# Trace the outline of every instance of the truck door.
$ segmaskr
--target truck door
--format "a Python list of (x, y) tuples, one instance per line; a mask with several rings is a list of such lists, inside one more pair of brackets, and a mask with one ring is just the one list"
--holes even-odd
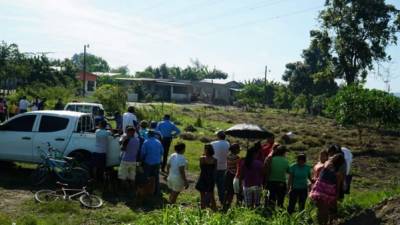
[(40, 161), (40, 156), (38, 150), (40, 148), (47, 151), (47, 142), (49, 142), (51, 146), (61, 151), (65, 151), (67, 145), (71, 136), (74, 124), (70, 123), (70, 119), (66, 117), (49, 115), (42, 115), (40, 119), (39, 127), (33, 143), (34, 149), (33, 155), (35, 161)]
[(29, 162), (32, 161), (32, 145), (35, 134), (33, 131), (34, 126), (37, 116), (29, 114), (15, 117), (0, 126), (0, 159), (16, 161), (25, 161)]

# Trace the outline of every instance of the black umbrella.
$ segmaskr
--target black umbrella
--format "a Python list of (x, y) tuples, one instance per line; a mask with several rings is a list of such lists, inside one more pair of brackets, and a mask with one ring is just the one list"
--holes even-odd
[(273, 134), (257, 125), (249, 124), (237, 124), (230, 128), (225, 131), (225, 134), (238, 138), (253, 139), (265, 139), (273, 136)]

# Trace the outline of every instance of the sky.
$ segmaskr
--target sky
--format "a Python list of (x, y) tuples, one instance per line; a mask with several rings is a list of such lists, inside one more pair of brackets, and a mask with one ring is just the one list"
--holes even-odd
[[(157, 66), (163, 63), (184, 67), (191, 64), (191, 59), (196, 59), (212, 68), (221, 69), (229, 74), (228, 79), (242, 81), (254, 78), (263, 78), (265, 66), (268, 66), (268, 80), (280, 81), (287, 63), (301, 60), (301, 51), (309, 46), (309, 31), (318, 28), (318, 13), (323, 7), (325, 0), (169, 0), (58, 0), (0, 0), (0, 40), (18, 44), (22, 52), (52, 52), (47, 55), (52, 58), (69, 58), (75, 53), (82, 52), (84, 44), (89, 44), (88, 52), (102, 57), (113, 67), (127, 65), (132, 73), (142, 70), (148, 66)], [(387, 49), (393, 59), (391, 64), (383, 64), (380, 69), (381, 74), (389, 74), (391, 91), (400, 92), (400, 46), (394, 46)], [(378, 71), (371, 71), (366, 86), (370, 88), (386, 89), (382, 78), (376, 75)], [(386, 0), (395, 6), (400, 9), (400, 0)]]

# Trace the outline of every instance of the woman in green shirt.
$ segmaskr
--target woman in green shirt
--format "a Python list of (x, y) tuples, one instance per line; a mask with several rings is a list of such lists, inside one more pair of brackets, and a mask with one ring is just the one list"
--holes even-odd
[(269, 192), (269, 198), (265, 202), (265, 206), (273, 208), (276, 205), (283, 207), (284, 200), (286, 193), (287, 189), (286, 180), (286, 175), (289, 171), (289, 163), (286, 157), (287, 147), (280, 145), (276, 145), (273, 150), (273, 155), (265, 160), (266, 175), (267, 188)]
[(308, 165), (306, 165), (306, 154), (299, 154), (297, 157), (297, 163), (292, 164), (289, 169), (289, 177), (288, 181), (289, 191), (289, 202), (288, 211), (290, 214), (294, 212), (297, 201), (299, 205), (299, 211), (304, 210), (306, 201), (308, 194), (308, 181), (311, 181), (311, 167)]

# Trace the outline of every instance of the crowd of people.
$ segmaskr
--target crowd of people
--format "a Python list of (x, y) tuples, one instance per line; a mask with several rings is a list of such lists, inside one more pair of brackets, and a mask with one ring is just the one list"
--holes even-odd
[[(290, 163), (286, 155), (287, 151), (286, 146), (276, 143), (273, 135), (262, 144), (258, 142), (245, 151), (245, 158), (240, 156), (241, 146), (237, 143), (230, 144), (223, 131), (216, 132), (216, 140), (204, 145), (204, 151), (199, 160), (200, 173), (194, 188), (200, 192), (200, 208), (210, 208), (217, 211), (217, 203), (215, 192), (221, 207), (225, 210), (229, 209), (235, 197), (237, 203), (252, 208), (263, 206), (268, 209), (283, 208), (286, 195), (288, 198), (287, 213), (294, 213), (297, 204), (299, 212), (304, 210), (308, 197), (318, 209), (318, 219), (321, 224), (326, 224), (334, 217), (337, 210), (337, 202), (344, 198), (344, 194), (348, 194), (350, 189), (352, 154), (350, 150), (335, 144), (320, 152), (319, 161), (313, 166), (307, 165), (307, 156), (303, 153), (297, 154), (295, 162)], [(140, 183), (146, 183), (151, 177), (154, 183), (154, 196), (161, 196), (160, 185), (160, 174), (165, 177), (168, 186), (170, 190), (169, 203), (175, 203), (180, 193), (189, 187), (189, 183), (186, 172), (188, 163), (184, 155), (187, 146), (182, 142), (176, 143), (174, 147), (175, 152), (169, 155), (169, 150), (174, 138), (180, 134), (180, 130), (172, 123), (169, 115), (165, 115), (162, 121), (139, 121), (135, 113), (135, 108), (131, 106), (123, 115), (117, 111), (114, 115), (116, 129), (121, 131), (122, 135), (120, 139), (121, 159), (118, 171), (118, 176), (125, 190), (135, 190)], [(108, 146), (108, 137), (112, 135), (103, 110), (93, 116), (97, 127), (96, 134), (96, 151), (92, 154), (91, 161), (92, 176), (96, 179), (102, 179), (106, 168), (106, 154)], [(9, 107), (3, 95), (0, 99), (0, 123), (10, 116), (30, 110), (43, 110), (46, 105), (46, 99), (36, 98), (33, 102), (29, 102), (24, 95), (19, 101), (17, 105), (13, 104)], [(55, 110), (62, 110), (64, 106), (60, 98), (55, 105)]]
[[(4, 95), (0, 95), (0, 123), (5, 121), (9, 118), (10, 118), (18, 114), (24, 113), (30, 111), (34, 111), (43, 110), (46, 108), (48, 108), (46, 104), (47, 103), (47, 99), (45, 98), (41, 98), (37, 97), (31, 102), (28, 100), (26, 96), (22, 96), (17, 102), (9, 103)], [(64, 105), (62, 101), (63, 100), (59, 98), (55, 104), (53, 109), (56, 110), (62, 110), (64, 109)]]
[[(318, 209), (318, 219), (321, 224), (326, 224), (334, 217), (337, 210), (337, 202), (344, 198), (344, 194), (349, 193), (351, 180), (350, 172), (352, 160), (352, 155), (349, 149), (334, 144), (319, 153), (319, 161), (313, 166), (307, 165), (307, 156), (303, 153), (297, 154), (295, 162), (290, 163), (286, 155), (288, 147), (275, 142), (274, 136), (270, 137), (262, 144), (258, 142), (245, 151), (245, 158), (240, 156), (241, 146), (237, 143), (229, 143), (224, 132), (220, 131), (216, 133), (216, 140), (204, 145), (204, 151), (199, 160), (200, 172), (194, 188), (200, 192), (200, 208), (210, 208), (217, 211), (217, 200), (215, 196), (215, 189), (221, 207), (225, 210), (229, 209), (235, 197), (237, 203), (251, 208), (264, 207), (268, 209), (283, 208), (286, 195), (288, 198), (287, 213), (293, 213), (296, 209), (300, 211), (304, 210), (308, 197)], [(118, 176), (128, 191), (132, 190), (141, 182), (146, 182), (150, 176), (154, 181), (154, 196), (161, 196), (159, 176), (163, 175), (170, 190), (169, 203), (175, 203), (180, 193), (190, 186), (187, 177), (187, 168), (188, 162), (184, 156), (186, 147), (183, 142), (177, 142), (174, 147), (175, 152), (169, 155), (169, 149), (173, 138), (179, 135), (180, 131), (170, 120), (170, 115), (165, 115), (163, 120), (159, 122), (138, 121), (133, 107), (129, 107), (128, 111), (121, 116), (123, 134), (120, 141), (121, 147), (121, 163), (118, 170)], [(106, 148), (105, 137), (112, 134), (105, 130), (107, 123), (101, 122), (96, 133), (96, 146), (99, 152), (93, 159), (94, 167), (105, 166)]]

